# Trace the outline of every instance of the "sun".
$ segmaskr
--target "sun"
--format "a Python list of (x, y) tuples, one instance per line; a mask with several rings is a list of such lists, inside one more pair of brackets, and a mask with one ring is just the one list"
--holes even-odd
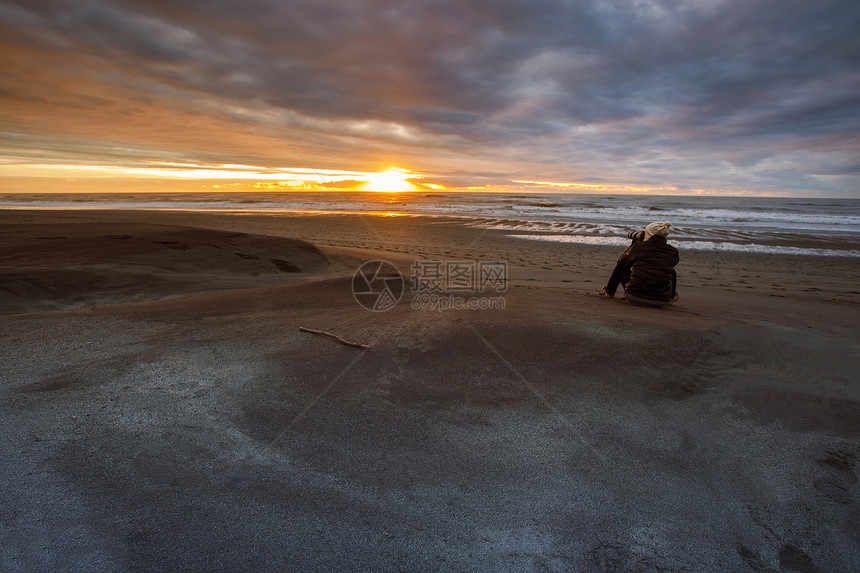
[(414, 174), (406, 170), (397, 168), (393, 168), (382, 172), (367, 174), (367, 182), (360, 188), (365, 191), (384, 192), (403, 192), (414, 191), (416, 188), (408, 180), (414, 177)]

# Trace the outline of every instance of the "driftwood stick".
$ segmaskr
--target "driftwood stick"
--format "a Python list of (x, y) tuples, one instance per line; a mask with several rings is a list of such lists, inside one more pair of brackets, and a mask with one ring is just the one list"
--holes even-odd
[(369, 349), (370, 346), (363, 344), (349, 341), (342, 338), (334, 334), (324, 331), (303, 327), (299, 327), (299, 330), (302, 331), (325, 336), (330, 337), (341, 343), (345, 345), (363, 349)]

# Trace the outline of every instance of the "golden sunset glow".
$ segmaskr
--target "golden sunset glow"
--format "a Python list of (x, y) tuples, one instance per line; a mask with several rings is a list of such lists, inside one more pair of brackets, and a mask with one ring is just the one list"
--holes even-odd
[[(15, 191), (44, 192), (47, 182), (52, 182), (52, 188), (60, 187), (62, 191), (83, 192), (115, 191), (120, 183), (125, 188), (139, 190), (208, 191), (350, 191), (406, 192), (418, 189), (408, 181), (422, 179), (425, 175), (403, 169), (393, 168), (383, 172), (348, 170), (274, 167), (234, 164), (207, 165), (151, 161), (139, 166), (124, 166), (89, 164), (28, 164), (20, 163), (0, 164), (0, 180), (6, 180)], [(441, 186), (429, 183), (423, 186), (430, 189), (445, 189)]]
[(365, 191), (384, 192), (407, 192), (416, 190), (415, 186), (408, 181), (416, 175), (404, 169), (393, 168), (386, 171), (368, 175), (367, 183), (360, 188)]

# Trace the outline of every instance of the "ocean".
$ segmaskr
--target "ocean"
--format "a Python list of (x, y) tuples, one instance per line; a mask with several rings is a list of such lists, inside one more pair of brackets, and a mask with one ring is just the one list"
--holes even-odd
[(641, 229), (653, 220), (672, 222), (671, 242), (682, 249), (824, 256), (860, 257), (860, 199), (766, 198), (736, 197), (571, 194), (426, 193), (312, 192), (270, 193), (102, 194), (69, 195), (65, 194), (0, 195), (0, 209), (136, 209), (214, 211), (242, 214), (319, 213), (363, 213), (371, 215), (454, 217), (470, 226), (501, 230), (520, 239), (603, 245), (627, 245), (627, 232)]

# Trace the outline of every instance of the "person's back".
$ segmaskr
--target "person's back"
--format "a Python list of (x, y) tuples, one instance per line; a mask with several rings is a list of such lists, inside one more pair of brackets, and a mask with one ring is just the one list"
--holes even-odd
[(663, 306), (677, 299), (675, 266), (679, 261), (679, 251), (667, 242), (668, 229), (672, 226), (668, 221), (649, 224), (643, 233), (630, 233), (633, 243), (618, 259), (610, 280), (601, 292), (603, 296), (613, 297), (618, 286), (623, 285), (626, 297), (631, 303), (651, 306)]
[(630, 267), (630, 277), (624, 289), (627, 293), (644, 298), (667, 301), (671, 300), (674, 294), (674, 267), (679, 261), (679, 251), (674, 247), (669, 245), (665, 236), (655, 235), (646, 240), (636, 242), (629, 248), (624, 264)]

